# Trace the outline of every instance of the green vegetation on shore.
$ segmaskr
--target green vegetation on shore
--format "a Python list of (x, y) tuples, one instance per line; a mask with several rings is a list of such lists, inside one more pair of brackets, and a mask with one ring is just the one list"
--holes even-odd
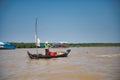
[[(120, 43), (69, 43), (68, 42), (67, 47), (120, 47)], [(17, 42), (9, 42), (14, 45), (15, 45), (16, 48), (35, 48), (35, 46), (36, 48), (35, 43), (31, 43)], [(40, 43), (43, 45), (45, 43)], [(49, 44), (53, 44), (55, 43), (51, 43)]]
[(113, 47), (111, 46), (116, 47), (118, 47), (119, 46), (120, 48), (120, 43), (74, 43), (76, 44), (73, 43), (68, 45), (71, 47)]

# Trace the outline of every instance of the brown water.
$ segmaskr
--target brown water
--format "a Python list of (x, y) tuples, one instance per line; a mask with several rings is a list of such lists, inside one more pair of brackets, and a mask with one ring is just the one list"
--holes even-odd
[[(35, 49), (24, 49), (6, 50), (0, 50), (0, 80), (120, 80), (120, 76), (119, 78), (120, 72), (120, 47), (82, 47), (78, 48), (71, 48), (72, 51), (71, 52), (69, 56), (65, 58), (61, 58), (45, 59), (34, 60), (30, 60), (27, 55), (26, 52), (28, 50), (32, 53), (36, 52), (35, 51)], [(59, 51), (64, 51), (67, 49), (52, 49), (50, 50)], [(42, 53), (44, 52), (44, 49), (39, 49), (39, 52)]]

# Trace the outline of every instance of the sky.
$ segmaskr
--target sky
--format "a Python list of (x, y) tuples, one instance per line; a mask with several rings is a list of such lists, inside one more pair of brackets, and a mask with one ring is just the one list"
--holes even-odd
[(0, 41), (17, 42), (34, 42), (35, 40), (35, 22), (36, 16), (38, 19), (38, 26), (37, 24), (38, 30), (38, 35), (42, 43), (46, 41), (51, 42), (59, 42), (63, 41), (71, 43), (120, 43), (120, 1), (118, 0), (0, 0)]

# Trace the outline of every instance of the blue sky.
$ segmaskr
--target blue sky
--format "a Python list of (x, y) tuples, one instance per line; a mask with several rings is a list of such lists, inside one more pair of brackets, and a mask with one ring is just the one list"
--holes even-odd
[(119, 42), (120, 44), (120, 4), (119, 0), (3, 0), (1, 1), (0, 2), (0, 41), (20, 42), (34, 42), (35, 36), (34, 38), (35, 32), (35, 18), (38, 17), (38, 34), (40, 38), (41, 42), (49, 41), (50, 42), (55, 42), (66, 41), (72, 43), (111, 43), (109, 42), (115, 43)]

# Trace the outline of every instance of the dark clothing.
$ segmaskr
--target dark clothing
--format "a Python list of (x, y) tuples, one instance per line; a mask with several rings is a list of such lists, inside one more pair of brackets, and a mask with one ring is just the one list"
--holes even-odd
[(45, 49), (45, 55), (49, 55), (49, 49)]

